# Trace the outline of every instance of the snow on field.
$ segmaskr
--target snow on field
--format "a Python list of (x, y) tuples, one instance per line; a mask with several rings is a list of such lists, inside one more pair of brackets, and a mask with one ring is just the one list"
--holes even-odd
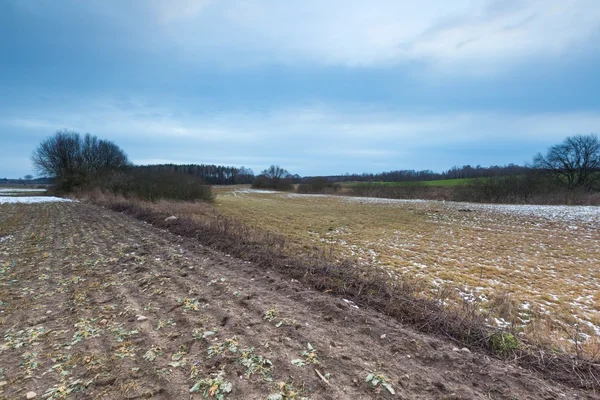
[(27, 204), (46, 203), (61, 202), (73, 202), (73, 200), (49, 196), (30, 196), (16, 197), (0, 196), (0, 204), (5, 204), (9, 203), (14, 204), (14, 203)]
[(242, 189), (236, 190), (232, 192), (233, 195), (242, 194), (274, 194), (281, 193), (277, 191), (265, 190), (253, 189), (246, 188)]
[(288, 193), (287, 192), (286, 197), (290, 198), (299, 197), (332, 197), (331, 195), (321, 194), (306, 194), (292, 193)]
[(428, 203), (446, 208), (450, 210), (460, 210), (490, 212), (523, 217), (543, 218), (549, 221), (560, 221), (564, 222), (575, 221), (579, 222), (600, 224), (600, 207), (596, 206), (568, 206), (562, 205), (558, 206), (552, 205), (493, 204), (458, 202), (448, 202), (431, 200), (409, 199), (395, 199), (364, 197), (343, 197), (345, 201), (369, 204), (419, 204)]
[[(289, 193), (285, 196), (290, 198), (299, 197), (321, 197), (338, 198), (348, 202), (366, 204), (399, 205), (428, 203), (452, 210), (465, 211), (463, 210), (474, 211), (490, 212), (523, 217), (541, 218), (551, 221), (561, 221), (565, 222), (574, 221), (589, 223), (600, 224), (600, 207), (596, 206), (535, 205), (511, 204), (491, 204), (459, 202), (449, 202), (432, 200), (412, 199), (396, 199), (369, 197), (338, 196), (318, 194), (305, 194)], [(245, 193), (279, 193), (272, 191), (255, 191), (249, 188)]]
[(467, 208), (476, 211), (488, 211), (510, 215), (526, 217), (542, 218), (551, 221), (564, 221), (562, 222), (576, 221), (588, 223), (600, 223), (600, 207), (594, 206), (561, 206), (539, 205), (518, 205), (496, 204), (464, 203), (445, 203), (458, 209), (463, 208)]
[(345, 200), (351, 202), (356, 202), (364, 204), (399, 204), (414, 203), (437, 202), (432, 200), (410, 199), (391, 199), (387, 198), (367, 197), (356, 197), (348, 196), (342, 198)]
[(24, 193), (37, 192), (45, 192), (48, 190), (46, 189), (40, 189), (20, 188), (0, 188), (0, 193), (3, 194), (9, 193), (12, 194)]

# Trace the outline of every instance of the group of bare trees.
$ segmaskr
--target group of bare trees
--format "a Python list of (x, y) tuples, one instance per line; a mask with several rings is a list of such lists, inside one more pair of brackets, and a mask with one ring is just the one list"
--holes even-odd
[(56, 178), (59, 188), (67, 191), (87, 183), (99, 175), (112, 171), (125, 169), (131, 165), (126, 154), (117, 145), (110, 141), (99, 139), (89, 133), (83, 136), (74, 131), (62, 130), (41, 142), (32, 155), (32, 160), (35, 170), (42, 175)]

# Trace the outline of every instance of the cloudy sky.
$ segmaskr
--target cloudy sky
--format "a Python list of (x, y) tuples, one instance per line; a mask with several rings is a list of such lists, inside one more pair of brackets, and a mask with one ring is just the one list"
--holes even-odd
[(60, 129), (71, 129), (116, 141), (135, 163), (211, 163), (250, 167), (258, 172), (273, 163), (303, 175), (407, 169), (443, 170), (459, 164), (484, 165), (529, 162), (534, 154), (572, 134), (600, 132), (600, 3), (596, 0), (294, 0), (1, 0), (0, 13), (0, 177), (19, 177), (32, 172), (29, 156), (40, 141)]

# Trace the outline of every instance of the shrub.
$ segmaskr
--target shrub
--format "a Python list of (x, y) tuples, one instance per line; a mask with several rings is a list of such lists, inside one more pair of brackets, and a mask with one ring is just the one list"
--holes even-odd
[(504, 332), (498, 332), (491, 335), (490, 340), (490, 348), (496, 353), (501, 354), (505, 354), (519, 349), (519, 342), (517, 338), (512, 333)]
[(286, 170), (276, 165), (272, 165), (267, 169), (263, 170), (254, 180), (251, 187), (258, 189), (271, 189), (283, 191), (290, 191), (293, 187), (293, 182), (292, 175)]
[(307, 182), (299, 184), (297, 188), (297, 193), (334, 193), (338, 192), (341, 188), (341, 184), (331, 182), (326, 178), (310, 178)]
[(114, 194), (118, 194), (128, 197), (133, 197), (153, 202), (162, 199), (167, 199), (185, 201), (213, 201), (213, 195), (211, 187), (203, 184), (201, 179), (192, 175), (173, 172), (159, 171), (153, 171), (145, 169), (134, 168), (124, 172), (117, 172), (104, 176), (93, 183), (92, 186)]

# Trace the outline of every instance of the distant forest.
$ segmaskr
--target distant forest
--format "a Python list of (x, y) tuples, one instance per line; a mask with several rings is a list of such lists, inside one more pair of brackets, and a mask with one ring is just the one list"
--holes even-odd
[(41, 177), (36, 179), (32, 178), (10, 179), (6, 178), (0, 179), (0, 185), (48, 185), (53, 184), (55, 180), (52, 178)]
[[(330, 182), (346, 182), (350, 181), (365, 182), (410, 182), (452, 179), (493, 177), (523, 175), (531, 172), (532, 168), (513, 164), (503, 166), (493, 166), (487, 167), (466, 165), (461, 167), (457, 166), (442, 172), (436, 172), (429, 170), (401, 170), (377, 173), (371, 173), (318, 176), (320, 178), (325, 178)], [(135, 167), (150, 171), (171, 172), (189, 174), (197, 177), (207, 184), (216, 185), (245, 184), (251, 184), (256, 177), (252, 169), (243, 167), (239, 167), (197, 164), (180, 165), (176, 164), (161, 164)], [(294, 183), (303, 183), (317, 177), (313, 176), (301, 177), (297, 175), (288, 175)]]
[(251, 184), (255, 178), (253, 170), (243, 167), (219, 166), (215, 165), (195, 164), (180, 165), (172, 164), (156, 164), (158, 165), (137, 166), (136, 168), (152, 172), (168, 172), (189, 174), (201, 179), (204, 183), (212, 185)]
[[(327, 176), (325, 177), (331, 182), (345, 182), (349, 181), (368, 182), (412, 182), (449, 179), (478, 178), (521, 175), (529, 173), (532, 169), (528, 167), (510, 164), (505, 166), (494, 166), (486, 167), (478, 166), (474, 167), (467, 165), (460, 167), (456, 166), (444, 172), (435, 172), (431, 170), (423, 170), (419, 171), (413, 170), (400, 170), (377, 173), (350, 174)], [(304, 177), (301, 181), (306, 181), (316, 177)]]
[[(326, 179), (330, 182), (346, 182), (350, 181), (363, 182), (412, 182), (451, 179), (474, 178), (525, 175), (532, 171), (532, 168), (513, 164), (504, 166), (476, 167), (469, 166), (455, 167), (443, 172), (436, 172), (429, 170), (400, 170), (378, 173), (346, 174), (340, 175), (318, 176)], [(212, 185), (252, 184), (256, 176), (252, 169), (243, 166), (239, 167), (201, 164), (159, 164), (155, 165), (136, 166), (134, 168), (151, 172), (155, 171), (180, 173), (192, 175), (201, 179), (204, 183)], [(53, 179), (49, 178), (27, 179), (5, 179), (0, 179), (0, 184), (53, 184)], [(313, 176), (301, 177), (297, 175), (291, 175), (291, 180), (295, 183), (303, 183), (317, 177)]]

